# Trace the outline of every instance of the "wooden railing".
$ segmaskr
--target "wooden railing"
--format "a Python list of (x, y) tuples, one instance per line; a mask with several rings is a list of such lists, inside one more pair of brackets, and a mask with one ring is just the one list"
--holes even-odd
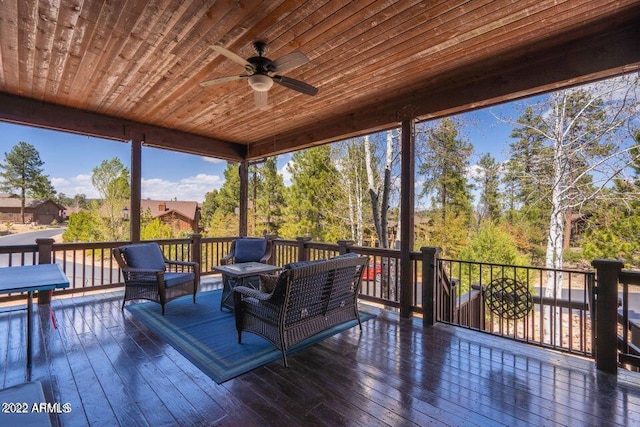
[(574, 270), (553, 270), (542, 268), (438, 259), (437, 278), (437, 321), (449, 323), (552, 349), (585, 356), (592, 356), (592, 333), (591, 292), (594, 280), (594, 272)]
[(619, 357), (619, 362), (623, 365), (627, 365), (631, 366), (636, 370), (640, 370), (640, 312), (635, 310), (630, 310), (630, 302), (632, 294), (636, 296), (640, 295), (640, 271), (622, 270), (619, 275), (619, 283), (620, 307), (618, 315), (619, 327), (618, 341)]
[[(633, 341), (640, 337), (628, 306), (630, 287), (640, 286), (640, 273), (622, 270), (622, 264), (614, 261), (593, 261), (597, 271), (598, 297), (594, 298), (596, 276), (592, 271), (559, 270), (469, 262), (439, 258), (439, 248), (426, 247), (410, 253), (411, 283), (400, 286), (401, 259), (399, 250), (355, 246), (351, 241), (341, 241), (335, 244), (314, 242), (307, 238), (285, 240), (275, 238), (273, 246), (272, 263), (280, 266), (296, 261), (328, 258), (351, 251), (370, 258), (363, 277), (360, 298), (393, 309), (399, 309), (402, 292), (411, 292), (411, 312), (422, 316), (426, 327), (438, 322), (445, 322), (549, 348), (595, 358), (599, 369), (614, 372), (619, 362), (616, 347), (623, 349), (620, 363), (634, 363), (640, 354), (639, 345)], [(28, 265), (40, 263), (58, 262), (72, 282), (70, 288), (58, 293), (68, 293), (107, 289), (122, 285), (122, 275), (111, 255), (111, 249), (128, 242), (71, 243), (56, 243), (51, 239), (40, 239), (35, 245), (15, 246), (0, 246), (0, 266)], [(202, 275), (213, 274), (212, 270), (228, 252), (235, 237), (205, 238), (195, 235), (188, 239), (157, 240), (167, 258), (200, 261)], [(532, 306), (525, 316), (514, 319), (492, 310), (487, 299), (487, 287), (496, 281), (513, 278), (530, 293)], [(546, 294), (546, 284), (550, 281), (562, 284), (560, 294)], [(621, 287), (622, 312), (617, 313), (618, 283)], [(0, 303), (24, 297), (18, 294), (0, 297)], [(39, 303), (48, 303), (44, 295)], [(618, 319), (622, 325), (618, 334)]]

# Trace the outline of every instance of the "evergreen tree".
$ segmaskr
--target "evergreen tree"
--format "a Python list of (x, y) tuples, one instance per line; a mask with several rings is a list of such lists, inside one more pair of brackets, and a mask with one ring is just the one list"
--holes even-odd
[(469, 160), (473, 150), (471, 144), (459, 138), (458, 133), (458, 125), (451, 118), (441, 120), (435, 127), (421, 129), (418, 133), (418, 141), (423, 145), (422, 156), (422, 162), (418, 168), (418, 174), (424, 178), (423, 190), (421, 196), (431, 196), (432, 206), (430, 220), (433, 225), (428, 240), (428, 244), (442, 247), (444, 253), (449, 256), (454, 256), (466, 243), (468, 236), (468, 231), (472, 223), (471, 185), (467, 181), (467, 170), (469, 166)]
[(21, 222), (25, 223), (25, 201), (27, 196), (35, 198), (53, 198), (56, 194), (47, 175), (43, 175), (43, 168), (44, 162), (41, 160), (38, 152), (34, 146), (22, 141), (13, 147), (9, 153), (5, 152), (5, 162), (0, 164), (0, 179), (0, 190), (8, 192), (19, 191), (19, 196), (21, 200), (21, 205), (20, 212)]
[(277, 167), (277, 157), (270, 157), (262, 164), (257, 169), (256, 191), (255, 206), (256, 217), (255, 219), (256, 227), (255, 234), (274, 233), (278, 233), (282, 220), (282, 210), (284, 206), (284, 196), (285, 188), (283, 178), (278, 172)]
[(282, 236), (286, 238), (294, 238), (298, 236), (310, 236), (313, 240), (328, 241), (335, 241), (344, 237), (347, 233), (344, 223), (340, 221), (336, 209), (336, 202), (340, 197), (340, 174), (332, 162), (330, 146), (326, 145), (295, 152), (288, 169), (292, 176), (292, 185), (286, 191), (285, 198), (287, 206), (285, 210), (285, 223), (281, 229)]
[(586, 232), (582, 240), (583, 250), (583, 256), (587, 259), (603, 258), (618, 259), (622, 260), (627, 268), (640, 268), (640, 208), (640, 131), (635, 134), (636, 145), (630, 150), (631, 158), (630, 168), (635, 172), (635, 176), (630, 180), (616, 179), (614, 188), (610, 191), (612, 196), (594, 207), (592, 224)]
[(478, 211), (479, 222), (486, 220), (495, 222), (499, 219), (501, 212), (499, 188), (500, 180), (500, 166), (490, 154), (486, 153), (481, 158), (478, 164), (480, 171), (479, 185), (481, 190)]

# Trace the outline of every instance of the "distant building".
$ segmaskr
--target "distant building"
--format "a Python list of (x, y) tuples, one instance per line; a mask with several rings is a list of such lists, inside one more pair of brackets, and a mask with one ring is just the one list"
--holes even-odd
[[(53, 221), (60, 222), (64, 220), (63, 215), (65, 207), (49, 199), (41, 199), (25, 198), (25, 212), (24, 223), (30, 223), (44, 225), (50, 225)], [(23, 223), (20, 212), (21, 206), (21, 199), (14, 195), (0, 194), (0, 222), (4, 222)]]
[(199, 225), (200, 213), (200, 209), (197, 202), (193, 201), (173, 201), (151, 200), (141, 200), (141, 213), (143, 216), (147, 212), (151, 213), (152, 218), (159, 219), (162, 223), (171, 227), (175, 235), (183, 231), (198, 233), (200, 230)]

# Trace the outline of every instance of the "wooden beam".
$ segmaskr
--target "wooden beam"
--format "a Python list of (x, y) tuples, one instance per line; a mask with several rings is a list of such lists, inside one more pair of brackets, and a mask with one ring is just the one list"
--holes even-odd
[(246, 146), (241, 144), (216, 139), (177, 130), (130, 121), (119, 118), (86, 111), (12, 95), (0, 92), (0, 121), (61, 131), (126, 142), (132, 139), (133, 135), (145, 135), (145, 146), (154, 147), (234, 161), (242, 160), (246, 153)]
[(423, 120), (440, 117), (522, 98), (617, 75), (640, 69), (640, 19), (635, 16), (623, 25), (612, 25), (600, 31), (586, 29), (573, 31), (580, 36), (568, 41), (557, 42), (546, 40), (499, 59), (492, 58), (474, 65), (454, 70), (425, 81), (405, 93), (383, 97), (337, 118), (333, 118), (318, 122), (314, 125), (255, 141), (249, 145), (248, 159), (264, 157), (340, 140), (394, 127), (398, 124), (397, 114), (407, 104), (415, 106), (417, 120)]

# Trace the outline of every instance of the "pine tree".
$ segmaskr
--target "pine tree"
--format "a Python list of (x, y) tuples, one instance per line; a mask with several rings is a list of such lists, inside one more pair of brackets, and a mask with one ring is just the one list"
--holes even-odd
[(281, 229), (282, 236), (286, 238), (294, 238), (298, 236), (310, 236), (313, 240), (328, 241), (333, 241), (343, 238), (347, 233), (343, 222), (339, 220), (339, 214), (336, 210), (336, 202), (341, 197), (340, 186), (341, 177), (331, 158), (331, 147), (326, 145), (303, 150), (295, 153), (288, 168), (292, 176), (292, 185), (286, 191), (285, 198), (287, 206), (285, 210), (285, 222)]
[(19, 196), (21, 200), (21, 205), (20, 212), (21, 222), (25, 223), (25, 201), (27, 196), (38, 198), (53, 198), (55, 195), (55, 191), (47, 175), (43, 175), (43, 168), (44, 162), (41, 160), (38, 152), (34, 146), (22, 141), (13, 147), (9, 153), (5, 152), (5, 162), (0, 165), (1, 172), (0, 173), (0, 190), (8, 192), (19, 191)]
[(473, 150), (471, 144), (459, 138), (458, 133), (458, 124), (451, 119), (446, 118), (430, 128), (424, 127), (417, 134), (418, 140), (422, 147), (422, 161), (418, 168), (418, 174), (424, 178), (423, 190), (420, 196), (427, 197), (431, 196), (432, 206), (430, 216), (431, 225), (427, 244), (442, 247), (444, 253), (449, 256), (455, 256), (467, 242), (469, 229), (472, 224), (472, 217), (471, 186), (467, 180), (467, 170), (469, 166), (469, 160)]
[(481, 158), (478, 164), (480, 168), (480, 175), (479, 183), (481, 191), (478, 212), (479, 222), (486, 220), (495, 222), (499, 219), (501, 212), (499, 188), (500, 180), (500, 166), (490, 154), (486, 153)]

